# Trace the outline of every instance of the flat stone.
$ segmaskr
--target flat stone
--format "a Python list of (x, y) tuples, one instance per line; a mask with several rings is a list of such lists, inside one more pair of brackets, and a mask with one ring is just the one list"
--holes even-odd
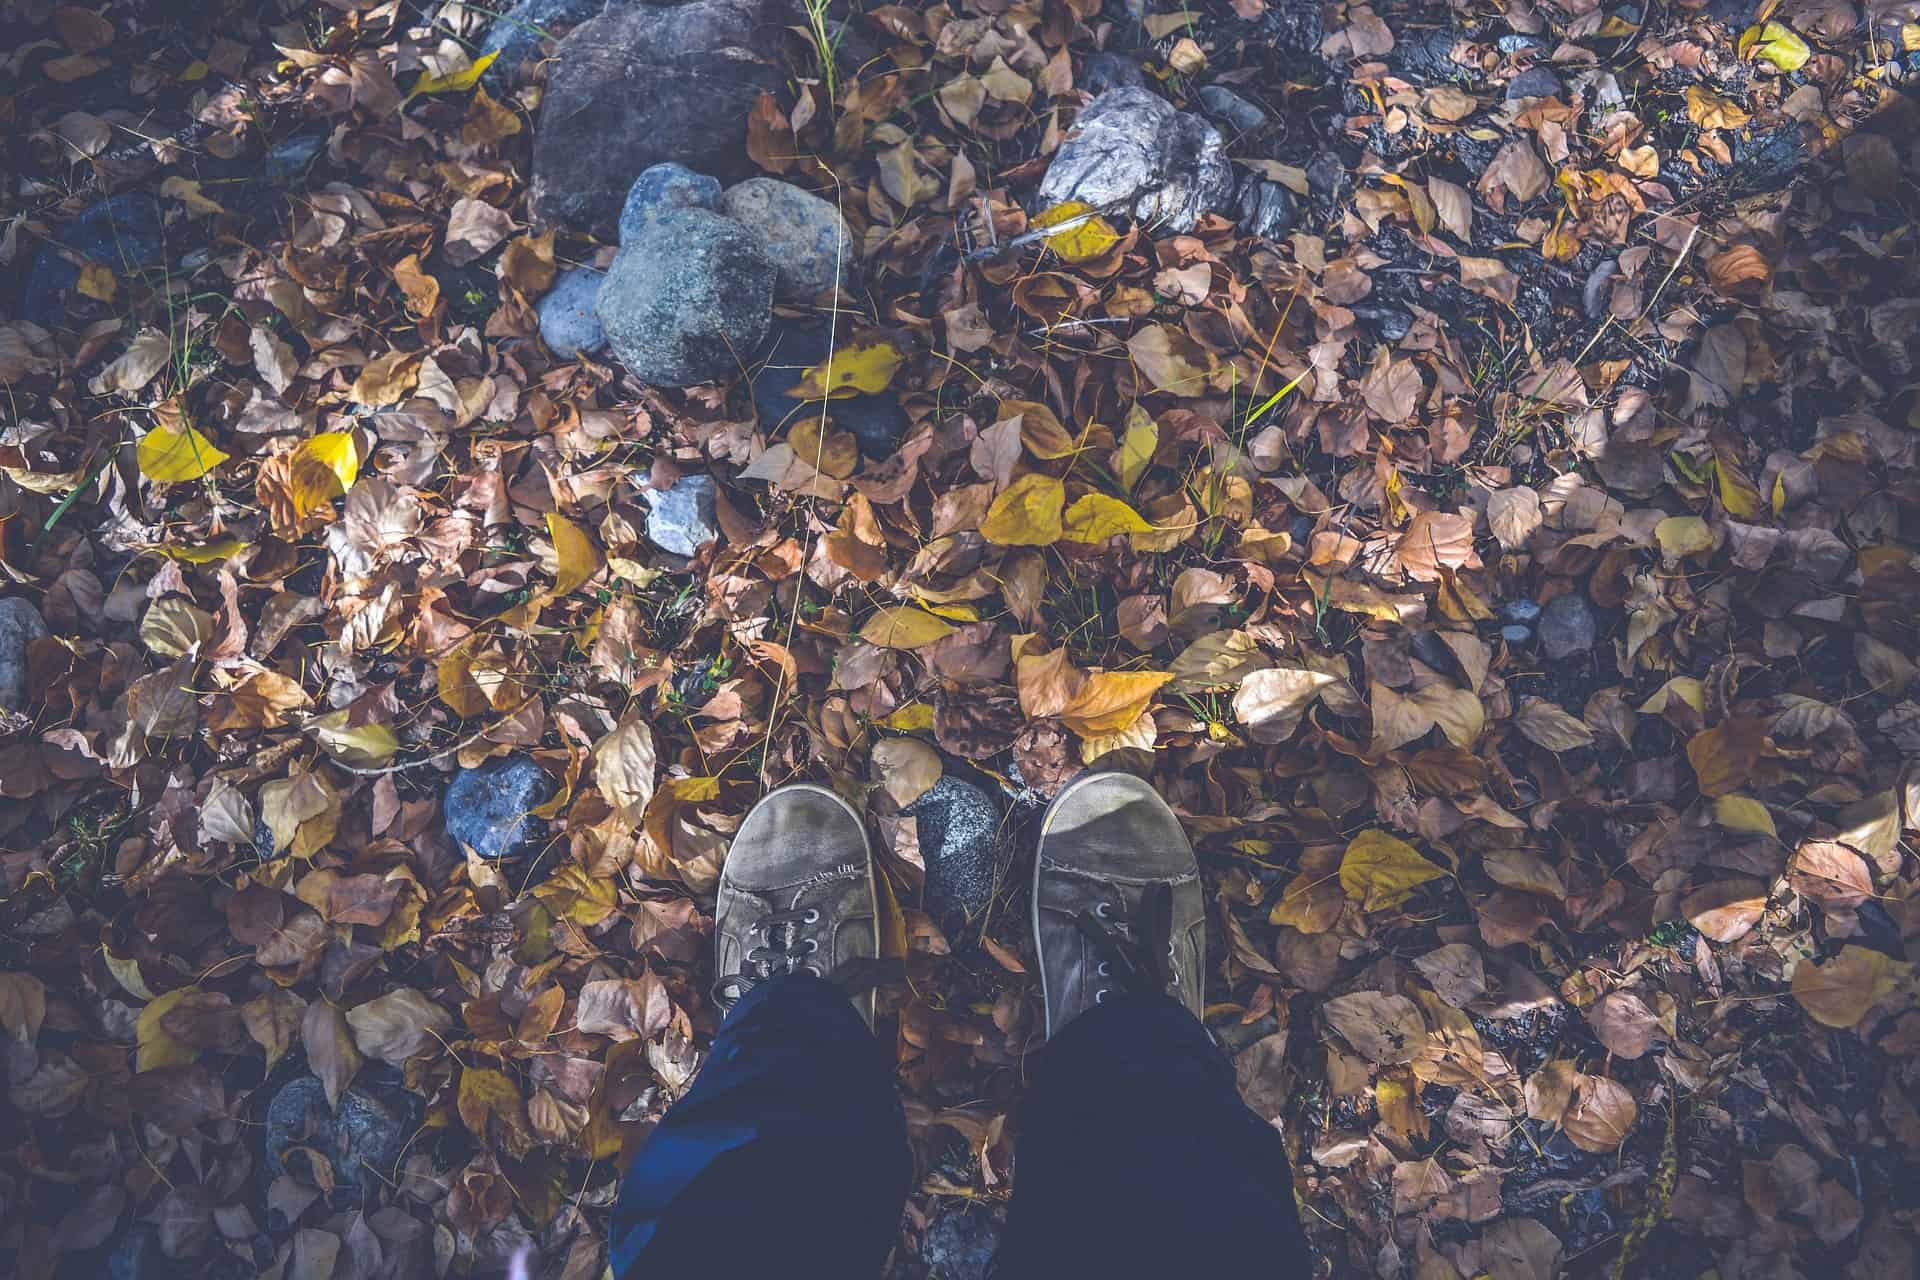
[(306, 1156), (297, 1156), (295, 1169), (289, 1169), (288, 1158), (296, 1147), (312, 1147), (330, 1158), (337, 1183), (336, 1200), (376, 1195), (379, 1187), (393, 1185), (399, 1160), (424, 1117), (421, 1099), (406, 1089), (365, 1080), (355, 1082), (341, 1097), (337, 1114), (329, 1107), (323, 1083), (309, 1074), (292, 1079), (270, 1101), (266, 1117), (265, 1153), (268, 1178), (291, 1172), (305, 1173)]
[(1510, 645), (1523, 645), (1529, 643), (1532, 638), (1532, 632), (1529, 627), (1519, 624), (1507, 624), (1501, 628), (1501, 637)]
[(704, 546), (720, 536), (716, 524), (716, 489), (712, 476), (705, 474), (682, 475), (668, 490), (647, 488), (642, 491), (650, 507), (647, 525), (648, 538), (667, 552), (691, 559)]
[(650, 166), (635, 179), (624, 201), (618, 227), (620, 242), (624, 243), (636, 236), (662, 214), (675, 209), (694, 208), (713, 211), (721, 193), (720, 183), (714, 178), (694, 171), (678, 163), (667, 162)]
[(1297, 218), (1297, 204), (1291, 190), (1280, 184), (1249, 172), (1241, 179), (1235, 201), (1236, 218), (1242, 229), (1250, 234), (1273, 240), (1282, 239), (1292, 230)]
[(1407, 309), (1391, 305), (1355, 305), (1351, 309), (1358, 319), (1372, 326), (1383, 340), (1393, 342), (1405, 337), (1412, 327), (1413, 317)]
[(324, 134), (304, 134), (286, 139), (270, 148), (262, 160), (262, 178), (273, 186), (288, 188), (303, 185), (311, 168), (326, 148), (327, 138)]
[(24, 291), (21, 315), (35, 323), (51, 327), (66, 313), (81, 271), (69, 258), (74, 256), (108, 266), (123, 277), (158, 266), (166, 257), (160, 208), (152, 197), (141, 193), (127, 193), (98, 202), (55, 231), (49, 243), (40, 248)]
[(787, 78), (778, 55), (788, 17), (780, 0), (692, 0), (682, 4), (615, 4), (572, 30), (558, 45), (533, 138), (531, 207), (538, 220), (565, 224), (607, 240), (614, 239), (622, 209), (635, 177), (654, 164), (671, 160), (726, 180), (744, 178), (752, 172), (745, 145), (748, 116), (760, 93), (779, 91)]
[(1564, 84), (1556, 73), (1543, 66), (1533, 66), (1515, 76), (1506, 86), (1505, 97), (1508, 101), (1513, 101), (1537, 98), (1552, 98), (1561, 96), (1565, 91)]
[(1506, 623), (1530, 626), (1538, 621), (1542, 612), (1541, 606), (1535, 600), (1523, 597), (1503, 602), (1500, 606), (1499, 613), (1502, 621)]
[(853, 286), (855, 273), (854, 236), (837, 207), (821, 197), (789, 183), (767, 177), (755, 177), (731, 187), (720, 196), (715, 210), (741, 224), (757, 236), (776, 269), (775, 299), (807, 303), (838, 286)]
[(32, 642), (48, 635), (48, 629), (39, 611), (23, 597), (14, 596), (0, 599), (0, 711), (17, 711), (28, 705), (29, 681), (28, 651)]
[[(805, 371), (824, 360), (828, 352), (828, 331), (825, 325), (778, 324), (753, 369), (748, 388), (762, 429), (771, 435), (807, 415), (809, 405), (817, 416), (819, 401), (807, 402), (790, 394)], [(864, 455), (879, 460), (893, 455), (909, 424), (894, 392), (884, 391), (828, 401), (826, 410), (831, 422), (854, 435)]]
[(555, 355), (568, 360), (583, 352), (592, 352), (606, 346), (606, 336), (593, 308), (606, 274), (591, 267), (577, 266), (563, 272), (537, 306), (542, 340)]
[(476, 767), (457, 771), (445, 792), (443, 807), (447, 834), (456, 844), (471, 847), (478, 856), (493, 861), (515, 853), (531, 834), (536, 820), (529, 814), (551, 795), (554, 787), (547, 774), (527, 756), (513, 755), (487, 761)]
[(1553, 598), (1542, 611), (1537, 628), (1543, 651), (1549, 660), (1558, 660), (1591, 650), (1597, 642), (1597, 619), (1583, 592), (1572, 592)]
[(1050, 163), (1037, 194), (1042, 207), (1077, 199), (1106, 212), (1127, 214), (1158, 232), (1187, 232), (1205, 211), (1224, 207), (1235, 195), (1235, 181), (1220, 134), (1201, 117), (1176, 110), (1172, 105), (1143, 88), (1125, 87), (1103, 92), (1084, 108)]
[(984, 789), (949, 771), (902, 812), (915, 818), (921, 855), (925, 865), (925, 907), (935, 919), (970, 921), (979, 917), (991, 902), (1002, 870), (999, 808)]
[(776, 270), (755, 235), (730, 219), (701, 209), (673, 209), (660, 214), (621, 248), (601, 289), (594, 308), (613, 350), (637, 380), (658, 386), (679, 387), (715, 380), (739, 370), (767, 336)]
[(1199, 89), (1197, 94), (1207, 114), (1241, 133), (1250, 133), (1265, 127), (1270, 120), (1266, 110), (1221, 85), (1211, 84)]
[(479, 56), (498, 55), (483, 74), (483, 82), (489, 91), (497, 96), (512, 86), (521, 67), (529, 57), (536, 53), (547, 33), (557, 26), (575, 24), (591, 18), (604, 7), (606, 0), (521, 0), (517, 4), (496, 17), (479, 48)]

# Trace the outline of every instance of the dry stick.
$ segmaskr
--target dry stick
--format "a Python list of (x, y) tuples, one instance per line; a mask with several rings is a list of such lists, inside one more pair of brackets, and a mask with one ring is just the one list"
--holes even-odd
[[(381, 776), (401, 773), (439, 761), (455, 754), (476, 742), (500, 722), (483, 726), (451, 746), (415, 760), (398, 764), (376, 767), (363, 767), (351, 765), (336, 759), (330, 761), (338, 768), (358, 776)], [(529, 695), (504, 715), (502, 719), (507, 719), (524, 709), (540, 696), (538, 692)]]

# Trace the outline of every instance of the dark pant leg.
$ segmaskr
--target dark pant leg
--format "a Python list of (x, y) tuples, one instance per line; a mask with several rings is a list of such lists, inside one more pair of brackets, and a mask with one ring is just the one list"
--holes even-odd
[(699, 1276), (802, 1275), (877, 1277), (896, 1234), (911, 1175), (905, 1128), (889, 1059), (841, 988), (811, 975), (787, 975), (757, 985), (730, 1012), (690, 1092), (669, 1110), (639, 1153), (623, 1182), (611, 1227), (611, 1270), (621, 1280), (674, 1280)]
[(1172, 999), (1150, 996), (1114, 998), (1073, 1020), (1039, 1054), (1020, 1118), (1013, 1171), (1013, 1197), (994, 1272), (995, 1280), (1021, 1280), (1080, 1275), (1116, 1280), (1132, 1277), (1222, 1276), (1307, 1277), (1313, 1271), (1295, 1206), (1289, 1164), (1279, 1132), (1249, 1111), (1238, 1096), (1232, 1068), (1195, 1017)]

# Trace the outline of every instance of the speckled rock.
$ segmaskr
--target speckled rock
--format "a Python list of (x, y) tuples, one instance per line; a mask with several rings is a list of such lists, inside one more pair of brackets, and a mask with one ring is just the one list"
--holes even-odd
[(636, 178), (623, 204), (618, 230), (620, 241), (624, 243), (636, 236), (660, 216), (672, 210), (691, 208), (713, 211), (722, 191), (718, 180), (673, 162), (666, 162), (649, 167)]
[(1261, 129), (1268, 123), (1269, 117), (1264, 109), (1222, 85), (1210, 84), (1199, 89), (1197, 94), (1207, 114), (1241, 133), (1249, 133)]
[(601, 288), (594, 308), (613, 351), (637, 380), (658, 386), (679, 387), (710, 381), (740, 370), (767, 335), (777, 271), (756, 236), (732, 220), (706, 210), (684, 208), (665, 211), (622, 246)]
[(707, 474), (689, 474), (681, 477), (666, 491), (649, 488), (642, 491), (650, 506), (647, 527), (648, 538), (665, 551), (690, 559), (705, 545), (719, 537), (716, 522), (716, 491), (713, 479)]
[(582, 22), (592, 17), (604, 7), (606, 0), (522, 0), (495, 18), (479, 49), (479, 56), (498, 55), (483, 74), (483, 83), (496, 97), (511, 87), (522, 64), (537, 51), (546, 33), (557, 26)]
[(1501, 603), (1499, 613), (1502, 621), (1507, 623), (1530, 626), (1538, 621), (1542, 612), (1541, 606), (1535, 601), (1529, 598), (1521, 597)]
[[(296, 1147), (312, 1147), (331, 1159), (337, 1184), (336, 1200), (348, 1202), (374, 1193), (379, 1186), (392, 1184), (400, 1158), (423, 1119), (422, 1099), (403, 1088), (362, 1079), (342, 1094), (337, 1114), (329, 1107), (324, 1086), (318, 1078), (310, 1075), (293, 1078), (277, 1092), (267, 1108), (265, 1141), (266, 1171), (269, 1179), (289, 1171), (289, 1157)], [(293, 1157), (304, 1167), (306, 1156)]]
[(1564, 86), (1558, 75), (1546, 67), (1534, 66), (1516, 75), (1506, 86), (1505, 97), (1509, 102), (1535, 98), (1556, 98), (1565, 92)]
[(538, 820), (530, 817), (531, 810), (544, 803), (554, 788), (549, 776), (527, 756), (515, 755), (488, 760), (475, 768), (458, 770), (448, 787), (443, 802), (447, 835), (457, 844), (471, 847), (480, 858), (499, 859), (514, 854), (531, 835)]
[(1077, 199), (1107, 212), (1127, 214), (1160, 233), (1189, 231), (1203, 212), (1224, 206), (1235, 194), (1235, 181), (1220, 134), (1202, 118), (1179, 110), (1144, 88), (1122, 87), (1103, 92), (1083, 109), (1050, 163), (1037, 194), (1041, 207)]
[(537, 306), (542, 339), (553, 354), (569, 360), (582, 352), (592, 352), (606, 346), (606, 337), (593, 308), (605, 276), (603, 272), (583, 265), (563, 272)]
[(1597, 642), (1597, 621), (1591, 606), (1583, 593), (1572, 592), (1554, 598), (1542, 610), (1537, 629), (1542, 648), (1548, 660), (1560, 660), (1591, 650)]
[(32, 642), (48, 635), (48, 629), (39, 611), (26, 599), (16, 596), (0, 599), (0, 711), (20, 710), (27, 705), (29, 689), (28, 650)]
[(947, 1280), (984, 1280), (990, 1273), (992, 1259), (1000, 1243), (1002, 1224), (997, 1217), (983, 1209), (971, 1207), (960, 1201), (948, 1200), (940, 1213), (928, 1227), (922, 1239), (921, 1261), (928, 1269), (929, 1276)]
[(734, 186), (720, 195), (715, 211), (735, 220), (757, 236), (776, 269), (775, 297), (781, 301), (807, 302), (838, 285), (850, 287), (854, 282), (854, 235), (835, 205), (792, 184), (766, 177), (754, 177)]
[(1297, 206), (1293, 193), (1283, 185), (1250, 173), (1241, 179), (1234, 203), (1234, 211), (1240, 227), (1249, 234), (1275, 240), (1283, 238), (1292, 230), (1297, 218)]
[[(790, 394), (805, 371), (825, 359), (829, 347), (827, 327), (819, 324), (778, 323), (751, 372), (749, 390), (762, 430), (774, 435), (801, 417), (809, 403)], [(853, 434), (864, 455), (876, 459), (892, 456), (909, 424), (896, 396), (891, 390), (831, 400), (826, 407), (832, 423)]]
[(925, 865), (925, 907), (936, 920), (973, 920), (985, 911), (995, 892), (1003, 867), (999, 809), (985, 789), (949, 771), (902, 812), (915, 818), (921, 855)]
[(1088, 93), (1096, 96), (1114, 88), (1147, 88), (1149, 81), (1138, 63), (1124, 55), (1108, 51), (1090, 53), (1084, 61), (1079, 87)]

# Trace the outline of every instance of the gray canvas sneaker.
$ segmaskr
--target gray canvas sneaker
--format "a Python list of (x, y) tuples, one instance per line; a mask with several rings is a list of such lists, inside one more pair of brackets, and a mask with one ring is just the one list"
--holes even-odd
[(1118, 993), (1168, 993), (1200, 1016), (1205, 948), (1205, 910), (1195, 855), (1174, 813), (1149, 783), (1126, 773), (1098, 772), (1075, 778), (1051, 803), (1043, 818), (1037, 852), (1032, 900), (1035, 943), (1042, 982), (1047, 1037), (1052, 1037), (1078, 1015)]
[[(734, 839), (721, 869), (715, 912), (716, 971), (713, 999), (725, 1011), (757, 983), (783, 973), (806, 972), (827, 978), (844, 977), (872, 964), (878, 955), (876, 883), (866, 831), (858, 813), (829, 788), (810, 784), (793, 784), (773, 790), (750, 810)], [(871, 1027), (874, 1016), (874, 994), (870, 984), (851, 999)]]

